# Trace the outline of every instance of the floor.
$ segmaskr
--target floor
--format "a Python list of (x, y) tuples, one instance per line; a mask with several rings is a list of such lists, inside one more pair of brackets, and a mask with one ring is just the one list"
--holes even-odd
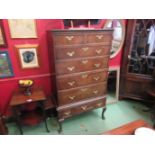
[[(127, 123), (138, 119), (142, 119), (146, 121), (151, 124), (152, 124), (150, 112), (146, 112), (142, 111), (147, 108), (142, 103), (130, 100), (121, 100), (116, 103), (112, 104), (107, 104), (107, 109), (105, 113), (105, 115), (106, 119), (104, 120), (101, 119), (101, 115), (102, 109), (97, 109), (74, 117), (64, 121), (63, 124), (63, 130), (61, 134), (59, 135), (95, 135), (117, 127)], [(59, 134), (57, 130), (58, 126), (57, 122), (55, 118), (48, 118), (48, 126), (51, 132), (47, 133), (45, 129), (44, 123), (34, 126), (25, 126), (23, 127), (24, 135), (57, 135)], [(7, 125), (9, 129), (9, 134), (13, 135), (17, 134), (16, 135), (20, 134), (18, 129), (14, 123), (8, 123)]]

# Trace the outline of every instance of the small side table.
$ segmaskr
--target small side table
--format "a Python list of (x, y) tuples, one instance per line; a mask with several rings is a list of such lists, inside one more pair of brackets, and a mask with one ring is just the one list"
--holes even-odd
[(16, 92), (13, 93), (10, 103), (11, 109), (12, 107), (14, 117), (17, 125), (19, 129), (21, 134), (23, 134), (22, 125), (21, 119), (19, 114), (21, 111), (21, 106), (24, 105), (29, 104), (33, 102), (36, 102), (36, 106), (39, 106), (41, 108), (42, 112), (43, 121), (45, 122), (46, 131), (49, 132), (49, 130), (47, 124), (46, 118), (45, 105), (47, 99), (43, 90), (44, 89), (38, 88), (36, 88), (32, 90), (32, 94), (28, 96), (21, 92), (20, 91)]

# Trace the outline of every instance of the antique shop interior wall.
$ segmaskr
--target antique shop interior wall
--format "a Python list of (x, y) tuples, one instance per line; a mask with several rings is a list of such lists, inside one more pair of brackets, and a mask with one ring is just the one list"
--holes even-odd
[[(0, 79), (0, 112), (7, 112), (9, 111), (8, 107), (10, 98), (13, 91), (18, 88), (18, 80), (21, 79), (25, 78), (26, 79), (30, 79), (34, 80), (35, 84), (35, 85), (39, 85), (43, 86), (44, 90), (45, 90), (47, 95), (50, 95), (52, 91), (51, 75), (51, 71), (50, 64), (48, 56), (48, 49), (46, 36), (46, 32), (47, 30), (58, 29), (64, 29), (63, 20), (59, 19), (37, 19), (36, 21), (37, 29), (37, 33), (38, 37), (35, 39), (28, 39), (30, 38), (22, 39), (12, 39), (10, 35), (9, 25), (8, 24), (8, 20), (4, 18), (3, 22), (8, 46), (7, 48), (0, 48), (1, 51), (6, 50), (8, 50), (10, 57), (14, 73), (14, 77), (10, 78)], [(20, 45), (22, 44), (39, 44), (39, 51), (40, 67), (35, 69), (21, 69), (16, 49), (15, 50), (15, 45)], [(120, 49), (120, 52), (114, 58), (110, 59), (109, 64), (109, 66), (120, 66), (121, 61), (122, 49)], [(99, 23), (99, 25), (93, 27), (96, 28), (102, 28), (107, 20), (103, 19), (100, 21), (103, 23)], [(127, 21), (128, 20), (123, 20), (126, 26)]]
[[(14, 90), (18, 88), (18, 80), (24, 78), (29, 79), (33, 79), (35, 83), (35, 85), (39, 85), (43, 86), (44, 90), (45, 90), (47, 95), (50, 95), (52, 87), (51, 86), (51, 70), (49, 66), (48, 55), (47, 41), (46, 36), (46, 31), (52, 29), (59, 29), (63, 28), (62, 20), (49, 20), (51, 19), (46, 20), (40, 19), (36, 20), (37, 38), (35, 39), (28, 39), (30, 38), (22, 39), (12, 39), (10, 35), (9, 25), (8, 24), (8, 20), (4, 19), (3, 22), (4, 27), (6, 36), (7, 44), (8, 42), (8, 47), (6, 48), (2, 48), (0, 49), (1, 51), (6, 50), (8, 51), (11, 61), (14, 73), (14, 77), (10, 78), (0, 79), (0, 112), (2, 112), (7, 111), (8, 106), (11, 95)], [(40, 66), (39, 68), (29, 69), (21, 69), (16, 49), (15, 50), (15, 45), (21, 45), (24, 44), (39, 44), (39, 51)]]

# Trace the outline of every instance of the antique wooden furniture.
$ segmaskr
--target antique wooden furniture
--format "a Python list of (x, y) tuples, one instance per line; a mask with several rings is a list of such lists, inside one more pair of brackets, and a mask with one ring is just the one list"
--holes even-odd
[[(38, 118), (44, 121), (47, 132), (49, 132), (47, 125), (46, 119), (45, 108), (46, 99), (47, 99), (45, 94), (43, 90), (44, 89), (38, 88), (33, 88), (32, 90), (32, 94), (30, 95), (25, 95), (23, 92), (19, 91), (15, 92), (12, 96), (10, 103), (10, 105), (13, 111), (13, 115), (14, 117), (21, 134), (23, 134), (22, 126), (24, 121), (25, 116), (26, 115), (29, 119), (32, 119), (31, 116), (34, 117)], [(21, 114), (25, 113), (23, 112), (26, 108), (26, 106), (29, 106), (33, 104), (31, 103), (36, 103), (36, 108), (31, 111), (27, 111), (26, 113), (24, 116)], [(35, 111), (38, 106), (41, 109), (41, 113), (39, 113), (36, 111)]]
[(4, 135), (8, 134), (8, 130), (5, 124), (3, 116), (0, 114), (0, 135)]
[(155, 38), (155, 30), (154, 28), (155, 20), (149, 19), (147, 20), (141, 19), (137, 20), (128, 20), (127, 27), (126, 37), (125, 42), (122, 65), (121, 70), (120, 93), (120, 98), (128, 98), (135, 99), (143, 101), (147, 101), (147, 93), (145, 92), (151, 88), (153, 80), (152, 74), (155, 66), (155, 50), (153, 46)]
[[(98, 108), (103, 107), (103, 111), (102, 116), (104, 119), (105, 104), (106, 98), (107, 76), (109, 55), (110, 53), (109, 51), (111, 46), (112, 30), (76, 30), (56, 30), (48, 32), (49, 43), (51, 44), (53, 39), (54, 52), (55, 62), (56, 84), (57, 90), (57, 99), (56, 97), (57, 105), (58, 119), (59, 123), (65, 120), (65, 119), (84, 112)], [(61, 130), (61, 123), (60, 125), (60, 132)], [(52, 52), (52, 49), (49, 50)]]
[(143, 120), (138, 120), (131, 122), (127, 124), (121, 126), (117, 128), (113, 129), (109, 131), (107, 131), (101, 134), (104, 135), (134, 135), (135, 130), (138, 128), (143, 127), (147, 127), (152, 129), (151, 125), (150, 125), (146, 122)]

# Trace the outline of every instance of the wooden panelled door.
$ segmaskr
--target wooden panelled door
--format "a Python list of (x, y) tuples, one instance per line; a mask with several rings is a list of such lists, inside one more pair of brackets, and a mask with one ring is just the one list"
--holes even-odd
[(127, 27), (126, 37), (125, 40), (124, 51), (122, 59), (121, 73), (120, 88), (119, 98), (129, 98), (141, 100), (147, 100), (147, 92), (152, 86), (154, 80), (153, 75), (155, 64), (155, 20), (149, 19), (141, 19), (137, 20), (128, 20)]

